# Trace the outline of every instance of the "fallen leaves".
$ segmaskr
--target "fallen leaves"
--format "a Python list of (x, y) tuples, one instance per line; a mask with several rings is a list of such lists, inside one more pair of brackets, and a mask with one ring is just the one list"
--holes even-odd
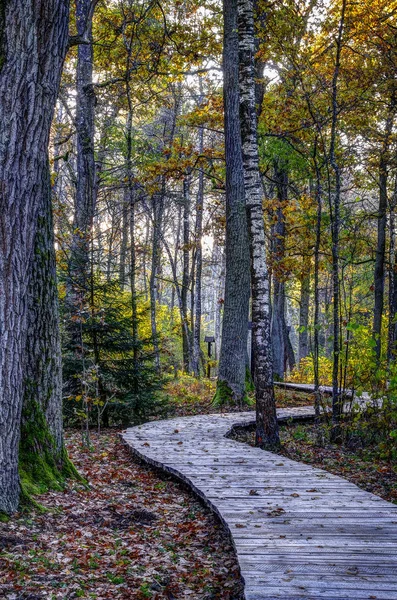
[[(314, 424), (297, 424), (280, 426), (280, 434), (282, 445), (280, 453), (286, 457), (307, 463), (324, 470), (343, 477), (365, 490), (377, 495), (386, 500), (397, 503), (397, 469), (391, 463), (374, 459), (369, 451), (365, 453), (342, 446), (326, 443), (322, 447), (316, 443), (317, 436)], [(255, 446), (255, 434), (250, 431), (241, 430), (233, 436), (239, 441), (247, 443)], [(316, 477), (322, 478), (326, 477), (326, 473), (317, 473)], [(319, 492), (316, 488), (306, 489), (306, 492)], [(292, 493), (291, 496), (298, 497), (298, 493)], [(284, 463), (276, 463), (276, 466), (280, 466)]]
[(81, 446), (79, 434), (68, 434), (67, 439), (70, 454), (77, 468), (87, 478), (88, 486), (72, 481), (63, 492), (50, 492), (39, 499), (49, 512), (20, 515), (6, 524), (0, 524), (0, 597), (10, 600), (28, 600), (88, 598), (124, 600), (131, 599), (175, 600), (189, 597), (195, 600), (237, 600), (241, 598), (242, 586), (237, 562), (230, 542), (222, 527), (212, 515), (175, 482), (158, 476), (151, 470), (137, 463), (115, 433), (92, 436), (93, 446), (91, 450)]

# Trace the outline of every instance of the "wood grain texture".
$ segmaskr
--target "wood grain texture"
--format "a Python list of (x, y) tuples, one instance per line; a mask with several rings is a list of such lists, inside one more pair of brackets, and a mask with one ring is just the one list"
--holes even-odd
[[(125, 430), (123, 437), (135, 454), (146, 462), (174, 475), (187, 484), (220, 518), (230, 533), (238, 558), (245, 585), (246, 600), (298, 599), (355, 600), (373, 599), (382, 600), (397, 600), (397, 507), (335, 475), (235, 441), (226, 437), (233, 427), (254, 423), (254, 413), (207, 415), (152, 422)], [(312, 407), (278, 409), (278, 419), (307, 418), (314, 414)]]

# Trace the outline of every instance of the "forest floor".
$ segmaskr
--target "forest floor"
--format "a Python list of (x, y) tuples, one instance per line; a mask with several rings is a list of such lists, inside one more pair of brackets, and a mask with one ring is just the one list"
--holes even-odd
[[(34, 510), (18, 515), (7, 523), (0, 523), (0, 598), (7, 600), (30, 600), (87, 598), (124, 600), (141, 599), (241, 600), (242, 585), (237, 561), (229, 537), (213, 515), (179, 484), (136, 461), (119, 438), (117, 431), (105, 430), (101, 435), (91, 434), (91, 448), (83, 446), (80, 432), (66, 432), (66, 442), (70, 456), (79, 471), (86, 479), (87, 485), (75, 481), (69, 482), (64, 491), (50, 492), (37, 498), (45, 511)], [(397, 500), (397, 492), (393, 485), (397, 477), (383, 466), (370, 473), (358, 466), (358, 460), (329, 448), (316, 448), (305, 436), (310, 436), (310, 425), (283, 427), (283, 454), (332, 471), (349, 479), (387, 499)], [(215, 381), (185, 378), (167, 383), (168, 417), (236, 411), (234, 407), (215, 408), (211, 402), (215, 389)], [(276, 389), (277, 407), (305, 406), (313, 403), (312, 395), (292, 390)], [(239, 441), (252, 442), (251, 434), (243, 433)]]
[[(198, 380), (192, 377), (186, 376), (181, 377), (181, 378), (170, 380), (165, 387), (165, 393), (168, 399), (168, 403), (166, 413), (167, 417), (193, 416), (199, 414), (211, 414), (225, 412), (239, 412), (239, 407), (227, 405), (222, 407), (213, 406), (212, 402), (216, 388), (216, 380), (208, 379), (202, 379)], [(275, 387), (275, 391), (277, 408), (283, 408), (314, 405), (314, 395), (289, 389), (284, 389)], [(250, 403), (247, 403), (242, 406), (243, 411), (254, 410), (254, 398), (249, 398)]]
[[(320, 446), (317, 442), (317, 433), (316, 426), (312, 423), (294, 423), (280, 426), (280, 436), (282, 445), (279, 453), (293, 460), (300, 461), (342, 477), (355, 484), (359, 487), (388, 501), (397, 503), (397, 466), (390, 461), (380, 460), (376, 454), (371, 451), (371, 447), (363, 448), (350, 448), (346, 445), (339, 445), (328, 443), (324, 434)], [(239, 430), (232, 437), (238, 441), (255, 446), (255, 432), (248, 430)]]
[(0, 597), (9, 600), (25, 600), (91, 598), (102, 599), (145, 599), (240, 600), (242, 588), (238, 565), (230, 540), (215, 517), (178, 484), (136, 462), (116, 432), (91, 435), (91, 449), (82, 445), (80, 433), (69, 433), (65, 436), (72, 461), (89, 484), (70, 482), (63, 492), (50, 492), (36, 499), (48, 510), (21, 514), (7, 523), (0, 523)]

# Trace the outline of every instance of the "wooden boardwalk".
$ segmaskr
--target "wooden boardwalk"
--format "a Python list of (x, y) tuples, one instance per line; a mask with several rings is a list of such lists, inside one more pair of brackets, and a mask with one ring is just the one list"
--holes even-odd
[[(134, 453), (148, 463), (175, 475), (190, 486), (221, 519), (231, 534), (245, 584), (246, 600), (296, 600), (300, 599), (353, 600), (397, 600), (397, 506), (360, 489), (343, 479), (316, 468), (225, 438), (233, 425), (253, 423), (253, 413), (188, 417), (152, 422), (128, 429), (123, 437)], [(311, 408), (278, 409), (279, 418), (306, 417), (314, 414)]]

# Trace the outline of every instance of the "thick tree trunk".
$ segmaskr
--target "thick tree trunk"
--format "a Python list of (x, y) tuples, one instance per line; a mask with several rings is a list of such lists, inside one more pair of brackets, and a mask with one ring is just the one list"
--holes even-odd
[(68, 2), (59, 0), (33, 1), (10, 0), (2, 4), (0, 15), (0, 30), (2, 34), (0, 53), (0, 303), (0, 511), (11, 513), (17, 509), (19, 500), (18, 451), (26, 362), (25, 358), (28, 308), (28, 292), (39, 211), (49, 187), (47, 150), (50, 130), (68, 38)]
[(32, 270), (30, 277), (29, 296), (28, 329), (26, 352), (27, 357), (25, 375), (25, 406), (29, 410), (32, 404), (39, 403), (54, 441), (54, 449), (61, 456), (63, 443), (62, 416), (62, 364), (60, 340), (58, 325), (58, 296), (51, 199), (50, 177), (48, 169), (48, 192), (43, 194), (42, 205), (39, 212)]
[(249, 301), (250, 293), (250, 268), (249, 247), (244, 187), (244, 173), (242, 160), (241, 137), (239, 118), (238, 60), (237, 13), (237, 0), (224, 0), (223, 6), (224, 22), (224, 47), (223, 51), (225, 148), (226, 168), (226, 267), (224, 309), (217, 388), (214, 403), (232, 401), (240, 405), (245, 395), (246, 360), (247, 346)]
[(62, 362), (60, 338), (58, 324), (58, 296), (51, 198), (50, 173), (47, 168), (47, 192), (43, 193), (42, 202), (39, 212), (28, 297), (26, 360), (24, 378), (24, 398), (21, 423), (21, 435), (19, 461), (20, 473), (23, 478), (23, 492), (27, 494), (50, 487), (55, 489), (61, 486), (65, 475), (76, 474), (68, 459), (63, 443), (62, 408)]
[(255, 101), (255, 42), (253, 4), (253, 0), (238, 0), (238, 15), (240, 104), (241, 133), (243, 156), (245, 190), (250, 238), (252, 307), (252, 331), (254, 366), (254, 381), (256, 393), (256, 445), (270, 447), (279, 445), (279, 439), (273, 383), (273, 367), (270, 328), (270, 313), (269, 283), (266, 259), (265, 232), (262, 203), (263, 199), (263, 188), (260, 175), (257, 133), (257, 119)]

